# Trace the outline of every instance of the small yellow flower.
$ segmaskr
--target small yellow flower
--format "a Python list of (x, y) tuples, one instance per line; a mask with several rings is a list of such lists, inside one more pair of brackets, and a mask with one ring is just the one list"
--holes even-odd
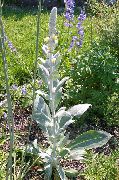
[(58, 40), (57, 36), (54, 34), (53, 33), (52, 38), (54, 41)]
[(51, 61), (54, 65), (56, 61), (56, 58), (52, 58)]
[(44, 38), (44, 40), (47, 44), (50, 38), (49, 37), (45, 37), (47, 38)]

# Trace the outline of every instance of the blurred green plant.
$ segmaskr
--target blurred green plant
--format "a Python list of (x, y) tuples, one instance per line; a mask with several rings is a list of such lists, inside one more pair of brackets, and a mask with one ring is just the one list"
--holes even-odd
[[(93, 42), (95, 43), (92, 44), (92, 48), (84, 52), (78, 58), (74, 59), (72, 59), (71, 64), (71, 68), (69, 69), (68, 76), (69, 74), (71, 80), (69, 81), (65, 87), (66, 91), (64, 95), (63, 102), (64, 104), (69, 106), (79, 102), (84, 103), (92, 103), (92, 109), (89, 113), (91, 114), (87, 116), (87, 121), (93, 122), (97, 124), (99, 123), (95, 121), (100, 121), (100, 119), (104, 119), (106, 118), (104, 114), (107, 108), (107, 103), (109, 106), (109, 103), (108, 98), (112, 96), (114, 92), (118, 92), (119, 88), (119, 84), (117, 83), (118, 73), (118, 58), (115, 56), (110, 52), (110, 48), (100, 43)], [(115, 112), (116, 114), (116, 110), (115, 108)]]
[(117, 125), (118, 127), (119, 123), (119, 94), (118, 93), (114, 93), (110, 96), (112, 97), (108, 97), (107, 106), (105, 114), (106, 120), (106, 121), (108, 125), (109, 126), (113, 125), (113, 126)]
[[(0, 178), (1, 180), (5, 180), (6, 174), (6, 163), (7, 159), (6, 154), (0, 151)], [(1, 142), (0, 145), (1, 147)]]
[(84, 162), (85, 164), (84, 172), (82, 173), (83, 177), (87, 180), (118, 180), (119, 174), (119, 151), (115, 151), (109, 156), (103, 154), (95, 154), (90, 151), (87, 151)]
[(119, 45), (119, 10), (118, 12), (119, 5), (119, 1), (116, 2), (118, 3), (114, 4), (116, 5), (107, 9), (107, 12), (104, 16), (103, 14), (103, 19), (104, 19), (103, 23), (100, 27), (100, 35), (102, 42), (106, 45), (104, 46), (109, 46), (111, 50), (112, 53), (117, 55), (118, 59), (119, 62), (119, 47), (118, 49)]

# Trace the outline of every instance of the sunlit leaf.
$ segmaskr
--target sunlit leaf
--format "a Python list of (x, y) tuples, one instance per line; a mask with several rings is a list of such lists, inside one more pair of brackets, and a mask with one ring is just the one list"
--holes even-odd
[(77, 105), (76, 105), (70, 108), (68, 111), (72, 116), (79, 116), (79, 117), (92, 105), (90, 104), (79, 104)]
[(67, 180), (67, 178), (63, 169), (60, 165), (56, 165), (58, 166), (56, 167), (59, 175), (61, 179), (62, 180)]
[(78, 158), (82, 157), (82, 156), (85, 152), (86, 149), (90, 149), (100, 147), (107, 143), (108, 141), (112, 136), (108, 133), (104, 131), (99, 131), (91, 130), (87, 132), (86, 132), (81, 135), (80, 135), (68, 144), (67, 147), (68, 148), (70, 149), (70, 154), (71, 158), (75, 159)]

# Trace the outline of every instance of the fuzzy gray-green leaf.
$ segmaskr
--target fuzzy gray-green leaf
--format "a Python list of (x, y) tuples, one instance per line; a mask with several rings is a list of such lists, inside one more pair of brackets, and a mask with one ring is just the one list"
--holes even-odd
[(61, 179), (62, 180), (67, 180), (67, 178), (63, 169), (60, 165), (57, 165), (57, 170), (59, 175)]
[(47, 68), (43, 65), (39, 64), (39, 71), (38, 71), (40, 76), (44, 82), (45, 83), (47, 84), (48, 82), (49, 76), (49, 72)]
[(67, 147), (71, 149), (71, 150), (74, 149), (80, 148), (87, 149), (96, 148), (102, 146), (107, 143), (110, 138), (113, 137), (108, 133), (103, 131), (99, 131), (92, 130), (88, 131), (79, 136), (69, 143)]
[(68, 77), (66, 77), (62, 79), (58, 84), (56, 88), (56, 92), (60, 89), (65, 82), (70, 78)]
[(92, 105), (90, 104), (79, 104), (77, 105), (76, 105), (70, 108), (68, 111), (72, 116), (79, 116), (79, 117)]
[(50, 180), (52, 173), (52, 166), (51, 162), (47, 162), (49, 163), (46, 163), (44, 167), (45, 171), (45, 175), (44, 179), (46, 180)]
[(46, 131), (46, 126), (47, 122), (50, 122), (51, 118), (51, 116), (50, 111), (48, 106), (44, 100), (41, 96), (37, 95), (35, 101), (34, 106), (33, 119), (37, 121), (37, 123), (39, 123), (43, 129), (44, 130)]
[(48, 100), (49, 100), (49, 95), (44, 92), (40, 90), (38, 90), (35, 92), (43, 98), (43, 99)]

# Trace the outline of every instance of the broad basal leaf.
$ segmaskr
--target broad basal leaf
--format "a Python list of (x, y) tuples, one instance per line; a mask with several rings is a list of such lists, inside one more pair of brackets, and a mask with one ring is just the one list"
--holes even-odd
[(102, 146), (108, 142), (108, 141), (112, 136), (108, 133), (104, 131), (99, 131), (91, 130), (89, 131), (88, 131), (84, 133), (81, 135), (80, 135), (69, 143), (67, 147), (71, 149), (80, 148), (81, 146), (81, 148), (83, 147), (85, 149), (96, 148)]
[(79, 104), (77, 105), (76, 105), (70, 108), (68, 111), (72, 116), (79, 116), (79, 117), (92, 105), (90, 104)]
[(91, 130), (87, 132), (86, 132), (79, 136), (67, 145), (67, 148), (71, 149), (70, 150), (70, 154), (73, 159), (76, 158), (78, 158), (82, 156), (83, 153), (84, 155), (85, 149), (90, 149), (100, 147), (107, 143), (108, 141), (112, 136), (108, 133), (104, 131), (99, 131)]

